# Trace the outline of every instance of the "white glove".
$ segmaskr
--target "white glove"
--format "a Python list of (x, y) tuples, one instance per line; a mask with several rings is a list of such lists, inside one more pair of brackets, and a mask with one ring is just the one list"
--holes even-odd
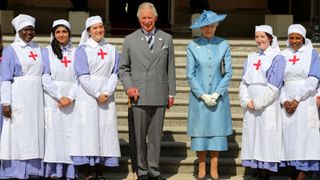
[(220, 95), (219, 93), (215, 92), (211, 95), (211, 96), (214, 101), (216, 102), (216, 101)]
[(213, 99), (211, 95), (206, 94), (202, 94), (204, 95), (201, 95), (201, 99), (204, 101), (207, 106), (212, 106), (216, 105), (215, 99)]

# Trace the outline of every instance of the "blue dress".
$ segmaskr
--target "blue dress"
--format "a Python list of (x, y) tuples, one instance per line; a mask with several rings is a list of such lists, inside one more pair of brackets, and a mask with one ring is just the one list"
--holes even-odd
[[(219, 37), (214, 37), (209, 40), (203, 37), (200, 37), (190, 42), (187, 48), (187, 53), (186, 76), (191, 89), (189, 99), (188, 121), (187, 132), (191, 139), (191, 149), (197, 151), (224, 151), (228, 149), (227, 136), (232, 134), (232, 122), (229, 99), (228, 92), (229, 80), (230, 82), (232, 76), (231, 57), (229, 44), (223, 39)], [(220, 95), (215, 106), (209, 107), (200, 99), (202, 94), (211, 94), (215, 92)], [(224, 65), (225, 73), (223, 76), (219, 67), (224, 59)]]

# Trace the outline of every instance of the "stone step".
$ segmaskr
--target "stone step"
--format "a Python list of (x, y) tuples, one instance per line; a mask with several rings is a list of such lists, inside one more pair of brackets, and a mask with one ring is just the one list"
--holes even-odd
[[(177, 64), (176, 65), (176, 76), (186, 76), (186, 65), (184, 64), (179, 64), (181, 63)], [(233, 76), (237, 76), (242, 75), (243, 65), (241, 64), (236, 64), (232, 65), (232, 70)]]
[[(191, 150), (191, 143), (189, 142), (178, 142), (168, 141), (164, 141), (162, 142), (161, 143), (161, 157), (171, 156), (180, 157), (197, 157), (197, 155), (195, 151)], [(221, 151), (219, 157), (233, 158), (237, 158), (240, 157), (240, 150), (241, 145), (234, 142), (230, 142), (229, 144), (228, 142), (228, 151)], [(129, 142), (125, 141), (121, 141), (120, 143), (121, 147), (121, 156), (130, 156)]]
[[(108, 179), (106, 180), (136, 180), (137, 176), (133, 173), (114, 173), (111, 168), (110, 172), (106, 172), (104, 176)], [(181, 174), (183, 173), (175, 174), (163, 173), (162, 176), (168, 180), (197, 180), (196, 175), (194, 174)], [(243, 180), (243, 176), (241, 175), (234, 176), (232, 175), (220, 175), (219, 179), (222, 180)], [(207, 179), (204, 180), (210, 180), (209, 174), (207, 178)]]
[[(190, 137), (188, 136), (186, 132), (187, 128), (186, 127), (176, 126), (164, 126), (163, 131), (162, 137), (162, 141), (167, 141), (184, 142), (188, 142), (190, 141)], [(234, 142), (238, 144), (240, 144), (242, 140), (242, 128), (238, 127), (233, 127), (233, 131), (234, 131), (232, 135), (228, 136), (228, 142)], [(128, 126), (118, 126), (119, 139), (124, 141), (128, 141), (129, 140), (128, 131)]]
[[(185, 75), (177, 75), (176, 78), (176, 86), (179, 87), (189, 87), (189, 84), (188, 83)], [(240, 81), (241, 83), (242, 76), (240, 75), (233, 75), (231, 80), (230, 82), (230, 86), (228, 87), (232, 88), (239, 87)]]
[[(170, 126), (187, 127), (187, 117), (188, 117), (187, 113), (183, 113), (171, 112), (171, 111), (166, 113), (166, 116), (164, 120), (164, 126)], [(128, 115), (127, 111), (125, 111), (121, 112), (117, 111), (118, 125), (121, 126), (128, 126)], [(232, 116), (232, 123), (233, 127), (238, 128), (242, 127), (243, 121), (243, 114), (237, 113), (233, 113)]]
[[(168, 156), (166, 157), (160, 157), (160, 166), (161, 172), (165, 173), (164, 174), (168, 173), (173, 174), (195, 174), (197, 171), (198, 160), (197, 157), (180, 157)], [(219, 158), (219, 163), (218, 170), (221, 175), (240, 175), (244, 174), (245, 168), (241, 166), (241, 160), (238, 158), (221, 158), (223, 157)], [(132, 172), (131, 169), (131, 162), (129, 158), (129, 157), (124, 156), (120, 158), (120, 166), (116, 168), (113, 169), (113, 172)], [(209, 157), (206, 162), (209, 163)], [(211, 166), (207, 166), (208, 171), (210, 167)]]
[[(245, 56), (251, 52), (255, 52), (257, 50), (256, 45), (254, 39), (226, 39), (229, 43), (231, 48), (231, 52), (244, 52)], [(173, 40), (175, 51), (185, 51), (187, 47), (188, 43), (193, 39), (186, 39), (174, 38)], [(105, 40), (109, 43), (116, 46), (119, 51), (121, 50), (124, 39), (123, 37), (106, 37)], [(49, 45), (50, 40), (50, 36), (48, 35), (37, 35), (33, 40), (38, 43), (43, 47)], [(7, 35), (2, 37), (5, 45), (9, 44), (9, 43), (13, 42), (14, 36), (12, 35)], [(73, 36), (72, 39), (74, 45), (78, 45), (78, 44), (80, 40), (80, 36)], [(282, 50), (286, 47), (286, 40), (279, 40), (278, 42)], [(313, 43), (313, 47), (317, 49), (318, 53), (320, 50), (320, 43)]]
[[(176, 87), (189, 87), (189, 84), (188, 83), (185, 75), (176, 75)], [(231, 79), (229, 88), (238, 88), (240, 83), (242, 79), (242, 77), (239, 73), (239, 75), (233, 75)], [(118, 85), (121, 85), (120, 79), (118, 82)]]
[[(247, 52), (237, 51), (233, 52), (231, 52), (232, 60), (232, 64), (243, 64), (244, 60), (247, 58), (248, 54)], [(181, 51), (175, 50), (175, 61), (177, 64), (181, 63), (185, 63), (186, 61), (186, 51)]]
[[(183, 100), (189, 99), (190, 89), (189, 87), (176, 87), (176, 94), (175, 99), (185, 99)], [(114, 94), (116, 99), (126, 99), (127, 97), (126, 93), (125, 93), (122, 85), (118, 81), (118, 85), (116, 89), (115, 94)], [(228, 91), (230, 100), (239, 100), (239, 88), (237, 87), (235, 88), (229, 88)]]
[[(109, 180), (136, 180), (136, 175), (133, 173), (129, 172), (115, 173), (112, 168), (109, 168), (105, 174), (105, 177)], [(168, 180), (197, 180), (196, 172), (194, 173), (178, 173), (180, 174), (172, 173), (163, 173), (162, 176)], [(237, 175), (219, 174), (219, 179), (222, 180), (255, 180), (258, 178), (254, 178), (250, 173), (254, 172), (247, 173), (247, 169), (246, 168), (245, 173), (247, 175), (240, 174), (242, 175)], [(288, 178), (289, 177), (284, 174), (273, 173), (273, 174), (270, 178), (270, 180), (287, 180)], [(307, 178), (309, 180), (319, 180), (319, 176), (313, 176), (313, 173), (308, 173)], [(205, 180), (211, 180), (208, 174), (207, 173)]]
[[(188, 111), (188, 106), (189, 100), (187, 99), (181, 99), (177, 98), (176, 100), (175, 98), (174, 106), (172, 106), (168, 112), (179, 113), (187, 113)], [(240, 102), (236, 100), (232, 100), (234, 101), (230, 101), (231, 108), (231, 112), (232, 114), (236, 113), (235, 114), (243, 112), (243, 108), (241, 107), (240, 106)], [(117, 107), (117, 111), (119, 112), (123, 112), (127, 111), (127, 99), (122, 99), (122, 98), (120, 99), (116, 99)]]

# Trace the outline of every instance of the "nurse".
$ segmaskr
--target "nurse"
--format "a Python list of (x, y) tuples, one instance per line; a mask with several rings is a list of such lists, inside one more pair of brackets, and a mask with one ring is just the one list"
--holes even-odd
[(0, 143), (0, 158), (2, 161), (0, 169), (0, 178), (12, 178), (25, 179), (31, 176), (44, 176), (43, 160), (44, 154), (44, 128), (43, 95), (41, 79), (43, 72), (43, 63), (41, 55), (41, 51), (38, 45), (32, 42), (35, 35), (35, 19), (28, 15), (21, 14), (11, 20), (16, 32), (14, 42), (7, 47), (3, 52), (2, 65), (2, 70), (0, 77), (2, 82), (1, 91), (1, 101), (4, 118)]
[(288, 166), (293, 168), (296, 172), (291, 176), (295, 179), (303, 180), (307, 178), (305, 172), (310, 171), (319, 171), (320, 149), (320, 139), (319, 124), (318, 109), (316, 103), (317, 88), (320, 77), (320, 61), (318, 53), (313, 47), (311, 41), (306, 36), (306, 30), (301, 24), (294, 24), (288, 27), (288, 38), (287, 43), (288, 47), (281, 53), (285, 56), (286, 62), (286, 66), (284, 80), (284, 86), (281, 92), (281, 102), (283, 105), (282, 115), (283, 121), (283, 144), (282, 161), (281, 166)]
[(74, 110), (75, 116), (72, 127), (71, 142), (71, 154), (74, 165), (79, 166), (84, 170), (85, 179), (89, 179), (93, 176), (89, 166), (96, 166), (98, 171), (96, 173), (100, 178), (102, 175), (102, 165), (111, 167), (118, 166), (119, 162), (120, 152), (117, 125), (116, 107), (113, 93), (116, 89), (118, 77), (117, 75), (118, 71), (119, 55), (115, 47), (104, 41), (104, 37), (105, 31), (102, 20), (100, 16), (91, 16), (86, 21), (86, 28), (81, 35), (80, 46), (76, 49), (75, 56), (74, 66), (79, 83), (79, 87), (77, 90)]
[(74, 169), (70, 155), (70, 138), (73, 119), (73, 102), (75, 99), (75, 94), (77, 86), (75, 73), (73, 65), (75, 49), (72, 45), (70, 38), (71, 34), (69, 22), (63, 19), (60, 19), (53, 22), (51, 33), (51, 45), (43, 49), (42, 50), (44, 65), (46, 72), (42, 77), (42, 82), (45, 93), (44, 95), (45, 105), (45, 151), (44, 162), (46, 162), (46, 177), (57, 178), (65, 177), (69, 179), (75, 179)]
[(255, 26), (255, 41), (257, 45), (258, 51), (254, 53), (249, 54), (247, 59), (244, 64), (243, 74), (239, 89), (239, 93), (241, 105), (244, 109), (242, 144), (241, 158), (243, 166), (262, 170), (257, 175), (267, 179), (269, 175), (267, 170), (277, 172), (280, 160), (281, 144), (281, 136), (282, 130), (279, 98), (280, 92), (283, 82), (284, 71), (286, 62), (280, 51), (277, 41), (277, 37), (273, 35), (272, 27), (267, 25)]
[(218, 179), (218, 160), (220, 151), (226, 151), (228, 148), (227, 136), (232, 134), (232, 127), (230, 106), (228, 92), (228, 88), (232, 75), (231, 58), (230, 47), (228, 43), (225, 39), (215, 36), (215, 32), (220, 22), (226, 18), (226, 14), (219, 15), (212, 11), (204, 11), (195, 21), (190, 27), (191, 29), (200, 28), (203, 36), (190, 42), (187, 48), (187, 53), (186, 76), (191, 90), (189, 98), (188, 123), (188, 134), (191, 138), (191, 149), (197, 152), (199, 158), (198, 179), (205, 179), (206, 171), (206, 162), (207, 152), (210, 152), (211, 157), (210, 162), (211, 166), (210, 171), (210, 175), (212, 179)]

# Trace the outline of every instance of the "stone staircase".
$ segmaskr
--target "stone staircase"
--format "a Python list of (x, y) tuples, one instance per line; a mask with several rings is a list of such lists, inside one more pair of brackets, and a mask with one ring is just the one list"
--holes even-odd
[[(175, 97), (175, 104), (166, 114), (162, 139), (161, 160), (161, 171), (170, 179), (195, 179), (194, 174), (197, 174), (197, 157), (195, 152), (190, 149), (190, 139), (186, 134), (187, 118), (189, 93), (190, 89), (186, 80), (185, 70), (186, 64), (186, 47), (190, 39), (184, 40), (174, 39), (175, 49), (177, 95)], [(229, 91), (231, 102), (234, 133), (233, 135), (229, 137), (229, 151), (223, 152), (221, 153), (219, 161), (219, 172), (221, 175), (234, 176), (243, 175), (245, 169), (241, 166), (241, 162), (239, 158), (241, 148), (242, 120), (242, 109), (239, 105), (238, 94), (238, 87), (242, 71), (242, 63), (248, 52), (252, 52), (255, 48), (254, 44), (249, 43), (244, 51), (242, 41), (237, 42), (230, 42), (232, 46), (233, 68), (233, 76)], [(123, 162), (120, 168), (120, 172), (130, 172), (130, 160), (128, 160), (129, 152), (128, 147), (127, 108), (126, 104), (127, 100), (126, 96), (123, 91), (123, 87), (119, 84), (116, 94), (118, 115), (119, 134), (121, 141), (122, 160)], [(175, 174), (183, 175), (183, 177), (176, 177)]]
[[(174, 39), (177, 85), (177, 92), (174, 105), (171, 109), (167, 111), (164, 124), (164, 129), (162, 137), (162, 142), (161, 157), (160, 161), (161, 165), (161, 171), (168, 180), (192, 180), (196, 179), (194, 175), (197, 174), (197, 157), (195, 152), (190, 149), (190, 139), (186, 133), (188, 105), (189, 89), (185, 74), (186, 58), (186, 47), (190, 39)], [(256, 50), (254, 39), (248, 40), (229, 40), (231, 48), (233, 71), (232, 82), (231, 80), (229, 91), (234, 131), (233, 135), (229, 136), (229, 150), (225, 152), (221, 152), (219, 162), (219, 173), (222, 179), (247, 179), (245, 175), (251, 173), (250, 169), (246, 169), (242, 167), (240, 158), (242, 129), (242, 115), (243, 111), (239, 104), (238, 93), (238, 87), (241, 80), (241, 75), (243, 66), (243, 62), (246, 58), (247, 54)], [(108, 168), (105, 175), (108, 179), (117, 180), (125, 179), (134, 180), (136, 176), (132, 173), (129, 155), (127, 109), (127, 97), (120, 82), (119, 82), (115, 93), (117, 108), (119, 136), (121, 145), (121, 152), (122, 156), (120, 160), (120, 167), (114, 168)], [(123, 40), (122, 38), (107, 38), (108, 42), (116, 46), (119, 51), (121, 51)], [(49, 37), (36, 37), (34, 40), (44, 47), (49, 44)], [(12, 42), (13, 38), (11, 35), (3, 37), (5, 45)], [(73, 39), (74, 44), (79, 42), (79, 36)], [(280, 40), (280, 45), (284, 48), (285, 42)], [(313, 44), (319, 50), (320, 44)], [(275, 179), (287, 179), (284, 177), (272, 178)]]

